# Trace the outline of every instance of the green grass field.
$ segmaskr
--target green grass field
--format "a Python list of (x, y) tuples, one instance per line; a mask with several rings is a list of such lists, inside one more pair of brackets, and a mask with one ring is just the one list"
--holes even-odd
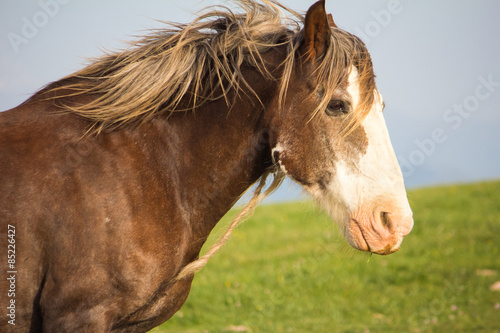
[[(264, 206), (258, 208), (254, 216), (237, 229), (228, 243), (195, 278), (189, 298), (183, 308), (169, 321), (151, 332), (361, 332), (500, 332), (500, 291), (490, 290), (491, 286), (500, 279), (500, 181), (468, 185), (433, 188), (409, 191), (409, 197), (414, 213), (415, 225), (411, 234), (406, 237), (399, 252), (388, 256), (372, 256), (352, 249), (340, 234), (336, 225), (312, 203), (304, 202)], [(234, 212), (230, 212), (211, 235), (210, 242), (220, 235)]]

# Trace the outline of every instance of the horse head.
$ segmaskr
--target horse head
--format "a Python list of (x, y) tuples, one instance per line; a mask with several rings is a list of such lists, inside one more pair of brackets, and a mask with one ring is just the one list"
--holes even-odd
[(376, 86), (370, 57), (363, 43), (356, 37), (338, 28), (326, 14), (323, 1), (319, 1), (310, 8), (306, 15), (304, 27), (300, 35), (301, 40), (293, 53), (296, 59), (285, 89), (286, 93), (282, 99), (275, 101), (275, 111), (269, 120), (272, 157), (281, 171), (298, 183), (320, 203), (339, 224), (350, 245), (357, 249), (379, 254), (389, 254), (398, 250), (404, 236), (409, 233), (413, 225), (412, 212), (407, 199), (402, 174), (391, 143), (383, 115), (384, 101)]

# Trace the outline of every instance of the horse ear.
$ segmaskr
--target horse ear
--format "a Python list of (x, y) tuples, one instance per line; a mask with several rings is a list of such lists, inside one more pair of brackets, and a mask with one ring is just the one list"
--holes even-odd
[(327, 16), (328, 23), (330, 27), (334, 28), (338, 28), (338, 27), (334, 21), (332, 14), (329, 13)]
[(307, 12), (304, 25), (304, 41), (300, 49), (301, 53), (306, 56), (306, 60), (314, 60), (323, 55), (329, 47), (331, 34), (329, 21), (328, 20), (325, 9), (325, 0), (320, 0), (311, 6)]

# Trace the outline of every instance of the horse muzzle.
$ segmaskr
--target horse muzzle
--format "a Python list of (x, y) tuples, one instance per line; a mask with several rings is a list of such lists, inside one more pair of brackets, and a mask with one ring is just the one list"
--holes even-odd
[(413, 226), (413, 220), (411, 212), (407, 213), (391, 213), (378, 209), (372, 210), (369, 214), (361, 209), (351, 215), (347, 227), (345, 228), (346, 238), (351, 246), (359, 250), (383, 255), (387, 255), (398, 251), (402, 242), (404, 237), (409, 234)]

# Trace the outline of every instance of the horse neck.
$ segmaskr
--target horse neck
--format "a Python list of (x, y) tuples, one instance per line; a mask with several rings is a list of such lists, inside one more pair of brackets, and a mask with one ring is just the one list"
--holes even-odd
[(247, 80), (259, 96), (260, 101), (250, 93), (239, 93), (230, 110), (223, 99), (205, 104), (194, 112), (173, 115), (162, 121), (157, 121), (165, 149), (162, 149), (164, 168), (169, 170), (167, 183), (174, 184), (178, 203), (183, 211), (189, 218), (195, 239), (205, 239), (211, 230), (220, 219), (234, 204), (237, 200), (264, 172), (271, 164), (271, 155), (268, 140), (268, 128), (264, 122), (266, 118), (266, 105), (272, 97), (270, 92), (276, 89), (276, 82), (272, 82), (254, 73), (247, 73)]

